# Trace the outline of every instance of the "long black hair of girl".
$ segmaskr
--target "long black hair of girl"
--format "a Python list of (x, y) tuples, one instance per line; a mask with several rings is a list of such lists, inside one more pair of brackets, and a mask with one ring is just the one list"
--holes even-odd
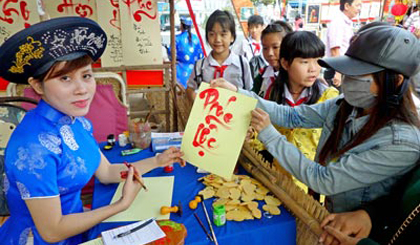
[[(314, 34), (310, 32), (306, 31), (298, 31), (289, 33), (283, 38), (280, 49), (280, 59), (284, 59), (290, 66), (295, 58), (320, 58), (324, 56), (325, 52), (325, 46), (321, 40)], [(279, 104), (286, 104), (285, 98), (284, 83), (289, 84), (289, 79), (287, 71), (280, 65), (279, 75), (276, 80), (271, 92), (269, 96), (269, 100), (275, 101)], [(310, 97), (305, 104), (312, 104), (316, 103), (321, 96), (321, 82), (317, 79), (312, 88), (312, 92)]]
[[(266, 27), (262, 32), (261, 37), (261, 41), (267, 35), (271, 33), (279, 33), (279, 36), (280, 34), (283, 39), (285, 35), (290, 32), (289, 30), (283, 27), (281, 21), (276, 21), (266, 26)], [(288, 24), (284, 22), (286, 26)]]
[(388, 123), (392, 120), (398, 120), (420, 128), (420, 121), (413, 101), (411, 87), (406, 87), (409, 83), (408, 78), (404, 78), (404, 85), (397, 86), (399, 79), (399, 74), (391, 70), (385, 70), (373, 74), (374, 81), (378, 87), (378, 91), (377, 102), (370, 112), (368, 121), (353, 138), (354, 139), (345, 145), (339, 148), (340, 141), (345, 125), (347, 119), (354, 108), (343, 99), (338, 112), (335, 117), (334, 128), (319, 154), (318, 161), (324, 165), (330, 160), (340, 156), (347, 151), (362, 143), (372, 136)]

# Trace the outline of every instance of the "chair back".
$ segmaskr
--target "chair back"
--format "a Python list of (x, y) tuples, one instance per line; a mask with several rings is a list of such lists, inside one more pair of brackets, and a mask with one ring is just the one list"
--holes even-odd
[(3, 186), (5, 174), (4, 165), (4, 153), (8, 142), (12, 134), (16, 127), (21, 121), (25, 115), (26, 111), (22, 106), (23, 103), (29, 103), (35, 105), (37, 104), (37, 101), (33, 99), (22, 97), (0, 97), (0, 216), (4, 216), (10, 214), (8, 209), (4, 191), (3, 190)]

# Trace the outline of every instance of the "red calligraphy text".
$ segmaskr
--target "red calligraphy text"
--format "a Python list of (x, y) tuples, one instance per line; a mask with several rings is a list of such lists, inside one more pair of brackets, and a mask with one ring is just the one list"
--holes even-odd
[(17, 19), (14, 19), (20, 17), (23, 19), (24, 23), (24, 27), (26, 28), (30, 26), (29, 21), (30, 16), (30, 12), (27, 8), (28, 3), (24, 0), (18, 1), (20, 0), (0, 0), (0, 4), (2, 4), (2, 10), (3, 16), (0, 16), (0, 21), (3, 21), (9, 24), (13, 24)]
[(113, 8), (112, 13), (113, 18), (109, 20), (110, 25), (119, 30), (121, 30), (120, 22), (119, 9), (119, 5), (118, 1), (114, 0), (110, 0), (110, 2)]
[(5, 22), (9, 24), (13, 24), (15, 20), (13, 19), (12, 14), (14, 13), (16, 16), (17, 17), (19, 16), (19, 12), (17, 9), (10, 6), (9, 5), (9, 4), (18, 2), (18, 0), (0, 0), (0, 3), (4, 2), (3, 3), (2, 10), (3, 16), (0, 16), (0, 20)]
[[(142, 14), (152, 20), (156, 19), (157, 15), (157, 8), (153, 8), (153, 2), (150, 0), (145, 1), (141, 0), (123, 0), (122, 2), (127, 5), (127, 6), (131, 15), (131, 12), (133, 17), (136, 22), (141, 22), (142, 20)], [(131, 7), (135, 8), (134, 9), (132, 13)]]
[(225, 112), (225, 110), (231, 103), (237, 101), (235, 96), (230, 97), (225, 108), (219, 104), (219, 91), (213, 88), (209, 88), (201, 92), (198, 96), (199, 99), (204, 101), (203, 105), (203, 109), (207, 114), (204, 118), (204, 122), (200, 123), (197, 128), (192, 145), (196, 148), (200, 148), (198, 153), (202, 158), (205, 154), (205, 152), (212, 152), (217, 146), (217, 139), (211, 133), (212, 131), (222, 133), (224, 132), (219, 132), (219, 126), (226, 130), (231, 130), (230, 124), (232, 121), (233, 117), (232, 113)]

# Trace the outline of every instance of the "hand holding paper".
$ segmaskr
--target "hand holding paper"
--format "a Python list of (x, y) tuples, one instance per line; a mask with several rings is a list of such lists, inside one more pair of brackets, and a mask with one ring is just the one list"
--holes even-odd
[[(256, 107), (257, 100), (225, 89), (217, 88), (212, 88), (206, 83), (202, 83), (198, 92), (188, 120), (181, 147), (181, 150), (185, 153), (184, 159), (194, 165), (205, 170), (225, 178), (230, 179), (233, 173), (251, 118), (251, 111)], [(215, 83), (224, 83), (225, 81), (219, 80)]]
[(215, 79), (210, 82), (210, 86), (213, 88), (220, 87), (218, 88), (223, 88), (229, 90), (233, 92), (237, 92), (238, 90), (238, 88), (234, 85), (231, 83), (230, 83), (223, 78), (218, 78), (216, 79)]

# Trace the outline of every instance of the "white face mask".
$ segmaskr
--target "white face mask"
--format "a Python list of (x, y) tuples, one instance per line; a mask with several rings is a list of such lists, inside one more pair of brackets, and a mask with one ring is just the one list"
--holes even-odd
[(344, 99), (352, 106), (361, 108), (366, 109), (371, 108), (375, 105), (376, 101), (376, 96), (370, 92), (370, 88), (373, 81), (373, 77), (361, 76), (343, 76), (342, 89), (344, 95)]

